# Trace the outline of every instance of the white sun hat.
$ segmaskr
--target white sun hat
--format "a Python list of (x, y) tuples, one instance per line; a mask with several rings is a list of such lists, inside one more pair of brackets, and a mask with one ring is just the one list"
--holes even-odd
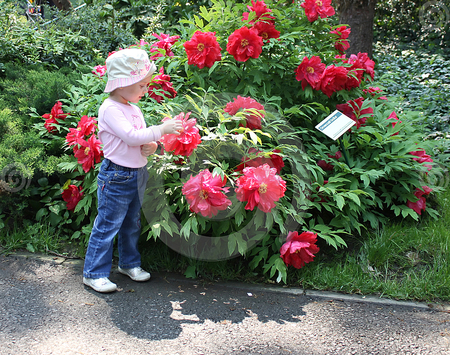
[(145, 78), (146, 76), (151, 75), (156, 71), (156, 67), (154, 63), (150, 61), (147, 52), (144, 50), (136, 48), (130, 48), (117, 51), (109, 56), (106, 60), (107, 75), (108, 79), (104, 92), (110, 93), (117, 88), (129, 86), (138, 82)]

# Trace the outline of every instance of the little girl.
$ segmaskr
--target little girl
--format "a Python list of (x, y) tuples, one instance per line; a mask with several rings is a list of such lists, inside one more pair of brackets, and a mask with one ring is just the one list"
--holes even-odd
[(154, 63), (150, 61), (146, 52), (140, 49), (123, 49), (109, 56), (106, 61), (108, 80), (104, 91), (110, 94), (100, 107), (98, 116), (99, 138), (103, 144), (104, 157), (98, 176), (98, 211), (90, 237), (85, 259), (83, 275), (83, 283), (99, 292), (114, 292), (118, 287), (108, 279), (112, 265), (114, 236), (118, 235), (119, 264), (119, 272), (128, 276), (135, 281), (147, 281), (151, 275), (140, 267), (141, 261), (137, 246), (141, 230), (140, 221), (141, 207), (148, 176), (146, 168), (147, 156), (154, 153), (157, 147), (156, 141), (164, 134), (178, 134), (182, 127), (181, 120), (169, 120), (158, 126), (146, 127), (142, 112), (139, 107), (130, 103), (137, 103), (148, 91), (147, 87), (156, 69)]

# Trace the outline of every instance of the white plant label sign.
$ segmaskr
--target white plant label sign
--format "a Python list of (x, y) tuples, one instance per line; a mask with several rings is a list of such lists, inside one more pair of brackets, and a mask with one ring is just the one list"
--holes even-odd
[(337, 110), (336, 109), (333, 113), (328, 116), (322, 121), (314, 127), (332, 139), (336, 140), (342, 135), (351, 127), (357, 123), (349, 117)]

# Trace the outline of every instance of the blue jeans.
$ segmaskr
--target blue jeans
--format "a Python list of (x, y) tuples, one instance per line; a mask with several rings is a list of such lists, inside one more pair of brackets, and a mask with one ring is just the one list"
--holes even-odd
[(113, 254), (113, 244), (115, 236), (118, 235), (119, 264), (120, 268), (131, 268), (140, 266), (141, 262), (140, 254), (138, 250), (138, 242), (141, 231), (140, 219), (142, 202), (148, 177), (147, 167), (137, 169), (125, 168), (113, 163), (108, 159), (103, 159), (97, 179), (98, 183), (97, 193), (98, 201), (98, 211), (90, 237), (85, 259), (83, 276), (89, 278), (97, 278), (108, 277), (111, 271)]

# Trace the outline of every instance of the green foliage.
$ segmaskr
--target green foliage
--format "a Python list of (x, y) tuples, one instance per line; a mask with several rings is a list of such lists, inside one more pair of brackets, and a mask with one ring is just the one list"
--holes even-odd
[(57, 12), (53, 16), (57, 18), (52, 22), (41, 29), (46, 32), (50, 30), (56, 32), (75, 31), (76, 37), (88, 39), (89, 42), (87, 48), (80, 48), (77, 54), (82, 60), (81, 63), (92, 64), (104, 64), (100, 57), (106, 57), (108, 53), (125, 46), (136, 41), (136, 37), (132, 31), (133, 23), (123, 18), (120, 11), (116, 11), (109, 1), (97, 1), (89, 2), (87, 6), (80, 7), (79, 9), (63, 15)]
[(377, 3), (374, 25), (374, 33), (375, 41), (386, 42), (387, 39), (398, 44), (407, 43), (412, 43), (419, 47), (427, 50), (431, 52), (448, 52), (450, 40), (450, 1), (446, 0), (435, 1), (421, 0), (408, 1), (398, 0), (379, 0)]
[(375, 48), (375, 55), (379, 66), (383, 68), (377, 81), (385, 88), (388, 94), (396, 96), (398, 110), (413, 110), (420, 114), (420, 125), (425, 125), (427, 130), (431, 135), (440, 132), (449, 132), (450, 110), (450, 71), (447, 58), (439, 54), (431, 54), (422, 50), (417, 51), (412, 48), (400, 50), (389, 46), (378, 44)]
[[(431, 142), (425, 143), (417, 119), (417, 113), (404, 109), (397, 112), (400, 121), (394, 126), (387, 119), (392, 111), (397, 111), (395, 101), (381, 99), (383, 91), (374, 96), (362, 91), (372, 85), (367, 75), (360, 88), (338, 91), (329, 97), (308, 86), (303, 91), (301, 83), (295, 79), (295, 70), (304, 57), (319, 56), (326, 65), (346, 66), (336, 62), (335, 38), (329, 32), (336, 19), (323, 19), (310, 23), (306, 18), (303, 9), (288, 2), (266, 1), (276, 19), (276, 28), (281, 32), (280, 39), (271, 39), (265, 44), (261, 56), (242, 62), (236, 61), (226, 50), (228, 38), (237, 29), (250, 23), (242, 20), (242, 13), (247, 10), (246, 4), (219, 0), (180, 20), (180, 27), (166, 27), (182, 38), (172, 46), (173, 57), (163, 56), (156, 60), (158, 68), (164, 67), (178, 93), (177, 97), (159, 104), (153, 99), (144, 100), (139, 104), (149, 124), (157, 124), (163, 117), (191, 111), (202, 136), (202, 143), (182, 165), (178, 164), (180, 157), (169, 154), (156, 154), (150, 160), (152, 185), (148, 187), (144, 204), (147, 222), (143, 227), (144, 237), (180, 243), (187, 241), (186, 255), (193, 257), (217, 250), (227, 255), (241, 255), (248, 260), (250, 269), (281, 282), (289, 282), (288, 268), (280, 257), (279, 251), (288, 232), (308, 230), (318, 234), (320, 244), (335, 250), (347, 246), (368, 229), (381, 228), (389, 218), (419, 220), (419, 215), (405, 204), (409, 201), (416, 202), (415, 191), (425, 184), (433, 189), (432, 196), (440, 191), (440, 185), (431, 177), (445, 173), (437, 163), (429, 170), (408, 153), (423, 149), (431, 155), (433, 147)], [(86, 245), (95, 215), (96, 168), (85, 173), (70, 151), (64, 149), (64, 140), (69, 128), (74, 128), (82, 115), (96, 116), (98, 108), (106, 95), (102, 91), (106, 80), (87, 72), (66, 93), (64, 111), (72, 113), (68, 119), (58, 121), (56, 134), (47, 134), (42, 122), (36, 126), (41, 141), (48, 147), (60, 147), (60, 171), (64, 174), (55, 182), (40, 180), (40, 185), (34, 192), (42, 204), (37, 216), (40, 221), (61, 226), (81, 245)], [(280, 149), (285, 165), (280, 175), (287, 183), (286, 194), (270, 212), (250, 211), (233, 196), (232, 206), (217, 218), (207, 218), (191, 211), (182, 192), (182, 187), (189, 177), (206, 168), (226, 179), (233, 190), (238, 176), (234, 168), (250, 148), (256, 148), (268, 157), (274, 149)], [(360, 97), (365, 99), (361, 109), (371, 111), (357, 118), (366, 120), (365, 124), (344, 134), (339, 142), (333, 141), (314, 127), (340, 105)], [(222, 49), (222, 60), (210, 67), (201, 69), (188, 63), (183, 43), (189, 40), (196, 30), (214, 32)], [(225, 104), (237, 95), (252, 97), (264, 104), (265, 112), (261, 131), (240, 127), (246, 116), (241, 112), (231, 116), (224, 112)], [(83, 188), (84, 196), (73, 212), (66, 210), (60, 194), (70, 183)], [(124, 8), (118, 8), (107, 16), (106, 25), (113, 34), (116, 28), (112, 21)], [(186, 274), (193, 277), (199, 273), (198, 264), (189, 263)], [(437, 217), (436, 211), (429, 202), (423, 215)], [(325, 170), (318, 165), (320, 159), (332, 166), (332, 170)], [(210, 241), (206, 248), (200, 242), (199, 236), (208, 236)], [(93, 65), (102, 63), (103, 59), (99, 56), (91, 59)], [(126, 47), (136, 43), (134, 39), (120, 46)], [(343, 153), (343, 158), (331, 158), (339, 151)], [(31, 116), (37, 119), (39, 115), (36, 110)], [(107, 10), (108, 4), (97, 4)], [(126, 15), (135, 16), (131, 9)]]
[[(11, 62), (29, 65), (39, 64), (47, 68), (56, 68), (69, 67), (74, 69), (78, 66), (97, 60), (98, 50), (97, 52), (89, 36), (81, 34), (76, 27), (66, 27), (63, 25), (59, 27), (55, 25), (59, 20), (55, 22), (28, 22), (23, 14), (23, 10), (6, 1), (2, 0), (0, 3), (1, 14), (0, 19), (0, 63), (6, 63)], [(86, 23), (91, 23), (85, 18)]]
[[(55, 102), (66, 97), (66, 92), (70, 87), (79, 77), (80, 73), (66, 68), (51, 71), (47, 70), (40, 66), (23, 66), (12, 63), (6, 63), (4, 77), (0, 79), (0, 100), (4, 101), (5, 107), (13, 107), (24, 115), (28, 114), (29, 108), (32, 107), (42, 115), (50, 111)], [(30, 127), (35, 122), (28, 119), (23, 123)]]
[(358, 242), (353, 250), (347, 250), (337, 253), (333, 250), (326, 251), (325, 249), (310, 268), (305, 268), (289, 275), (289, 281), (306, 288), (334, 290), (341, 292), (363, 294), (374, 294), (395, 299), (404, 299), (436, 302), (449, 300), (450, 282), (450, 268), (448, 262), (449, 240), (448, 236), (449, 220), (449, 188), (438, 197), (440, 218), (436, 220), (428, 218), (423, 219), (419, 223), (405, 220), (393, 222), (381, 229), (371, 232)]

